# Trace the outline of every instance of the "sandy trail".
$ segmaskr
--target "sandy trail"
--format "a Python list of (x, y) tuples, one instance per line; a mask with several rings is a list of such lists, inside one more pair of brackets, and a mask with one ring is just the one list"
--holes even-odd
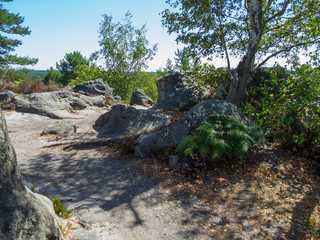
[[(74, 209), (73, 218), (84, 224), (73, 232), (70, 238), (82, 240), (111, 239), (172, 239), (209, 239), (194, 225), (183, 224), (181, 220), (190, 217), (192, 210), (188, 204), (182, 199), (177, 198), (176, 201), (167, 201), (169, 195), (161, 190), (157, 181), (137, 174), (129, 163), (118, 161), (108, 156), (107, 152), (98, 148), (88, 148), (79, 150), (63, 151), (61, 147), (45, 147), (47, 146), (65, 142), (73, 142), (96, 138), (96, 133), (92, 128), (93, 122), (106, 110), (92, 109), (79, 112), (72, 121), (76, 123), (78, 130), (74, 137), (66, 138), (54, 138), (40, 135), (45, 126), (49, 123), (57, 120), (37, 115), (12, 112), (5, 112), (10, 137), (17, 154), (17, 159), (26, 185), (34, 191), (53, 197), (60, 197), (69, 209)], [(198, 205), (198, 210), (203, 207)]]

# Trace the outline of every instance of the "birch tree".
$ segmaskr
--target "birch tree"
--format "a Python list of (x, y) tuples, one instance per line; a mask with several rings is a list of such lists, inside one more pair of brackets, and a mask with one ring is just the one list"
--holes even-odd
[(169, 33), (178, 33), (177, 41), (186, 44), (200, 56), (211, 58), (217, 56), (225, 59), (227, 67), (231, 70), (230, 61), (231, 56), (241, 59), (236, 68), (231, 71), (231, 80), (227, 101), (239, 106), (244, 102), (247, 85), (257, 69), (265, 64), (271, 59), (277, 57), (284, 57), (289, 58), (302, 52), (310, 55), (315, 61), (320, 48), (320, 4), (318, 0), (166, 0), (170, 7), (162, 12), (163, 24), (167, 28)]

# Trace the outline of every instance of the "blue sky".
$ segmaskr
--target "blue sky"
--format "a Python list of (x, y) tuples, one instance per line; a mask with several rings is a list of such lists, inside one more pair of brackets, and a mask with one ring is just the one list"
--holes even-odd
[(153, 71), (164, 66), (168, 58), (172, 59), (178, 46), (175, 41), (175, 36), (168, 35), (166, 29), (161, 26), (161, 16), (158, 14), (167, 7), (164, 0), (77, 0), (14, 0), (8, 3), (3, 3), (4, 8), (8, 9), (11, 13), (18, 13), (25, 18), (23, 26), (28, 26), (32, 32), (31, 34), (22, 38), (23, 44), (16, 49), (15, 53), (21, 56), (26, 56), (38, 58), (40, 62), (32, 68), (37, 69), (45, 70), (56, 65), (66, 54), (75, 51), (80, 51), (84, 56), (89, 57), (92, 52), (99, 49), (98, 42), (98, 30), (103, 14), (112, 15), (115, 22), (117, 22), (124, 18), (126, 12), (129, 11), (133, 13), (133, 24), (139, 28), (145, 23), (148, 29), (147, 38), (151, 45), (158, 43), (158, 50), (156, 56), (149, 64), (149, 70)]

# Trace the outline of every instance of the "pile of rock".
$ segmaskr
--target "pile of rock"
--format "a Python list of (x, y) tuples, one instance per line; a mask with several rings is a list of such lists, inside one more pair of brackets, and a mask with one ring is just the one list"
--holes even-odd
[(112, 106), (114, 104), (121, 102), (121, 98), (113, 96), (113, 91), (107, 83), (105, 83), (100, 79), (79, 84), (73, 87), (73, 91), (60, 91), (37, 93), (19, 95), (10, 91), (7, 91), (0, 93), (0, 102), (13, 102), (15, 105), (15, 110), (20, 112), (40, 114), (54, 118), (67, 118), (72, 116), (69, 114), (76, 110), (81, 110), (91, 106), (100, 107)]

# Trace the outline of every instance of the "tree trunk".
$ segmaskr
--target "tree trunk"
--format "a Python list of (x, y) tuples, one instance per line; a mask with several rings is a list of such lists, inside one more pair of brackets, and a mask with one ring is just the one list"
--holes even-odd
[(250, 0), (246, 2), (248, 11), (248, 16), (250, 20), (250, 24), (249, 41), (247, 52), (238, 65), (236, 70), (232, 71), (231, 78), (231, 82), (228, 94), (226, 100), (231, 103), (239, 107), (242, 105), (245, 99), (246, 89), (248, 84), (252, 77), (253, 70), (255, 57), (261, 38), (263, 30), (262, 17), (262, 4), (263, 0)]
[(231, 71), (231, 81), (228, 93), (226, 100), (231, 103), (237, 106), (237, 107), (241, 107), (245, 99), (246, 90), (247, 86), (250, 81), (252, 77), (253, 69), (254, 58), (250, 57), (250, 59), (247, 54), (243, 59), (238, 65), (236, 69)]

